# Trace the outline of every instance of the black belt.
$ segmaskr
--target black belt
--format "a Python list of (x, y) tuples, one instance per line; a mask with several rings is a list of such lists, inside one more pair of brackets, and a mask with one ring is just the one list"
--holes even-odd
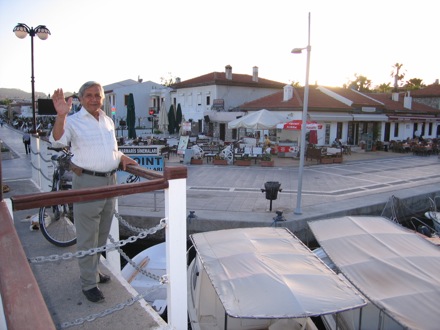
[(109, 172), (102, 172), (92, 171), (84, 169), (83, 168), (82, 173), (94, 176), (104, 177), (108, 177), (114, 175), (112, 174), (116, 173), (116, 170), (113, 170)]

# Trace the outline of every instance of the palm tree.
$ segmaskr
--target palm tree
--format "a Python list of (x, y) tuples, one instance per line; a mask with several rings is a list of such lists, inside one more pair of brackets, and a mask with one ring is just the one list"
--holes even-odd
[(394, 68), (393, 69), (390, 76), (394, 78), (394, 87), (393, 91), (396, 92), (398, 92), (398, 82), (404, 79), (405, 73), (401, 73), (400, 70), (402, 69), (403, 65), (404, 64), (395, 63), (392, 68)]
[(380, 85), (376, 87), (376, 90), (381, 93), (387, 93), (391, 92), (393, 88), (391, 87), (391, 83), (384, 83), (380, 84)]

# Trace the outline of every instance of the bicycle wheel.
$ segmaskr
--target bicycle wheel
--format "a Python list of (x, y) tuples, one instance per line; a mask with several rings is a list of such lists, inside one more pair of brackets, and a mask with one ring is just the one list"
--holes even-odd
[(51, 243), (60, 247), (65, 247), (73, 245), (76, 243), (76, 229), (74, 225), (73, 212), (73, 208), (72, 204), (62, 204), (53, 206), (40, 208), (39, 217), (40, 228), (45, 238)]

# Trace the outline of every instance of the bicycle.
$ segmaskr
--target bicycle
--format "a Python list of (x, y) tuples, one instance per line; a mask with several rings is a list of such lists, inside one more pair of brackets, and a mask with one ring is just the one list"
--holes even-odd
[[(76, 229), (74, 225), (73, 206), (74, 205), (66, 203), (57, 205), (45, 207), (41, 207), (39, 211), (39, 220), (40, 228), (44, 237), (51, 243), (60, 247), (66, 247), (76, 244)], [(51, 191), (68, 190), (72, 188), (72, 173), (70, 170), (70, 160), (72, 156), (68, 148), (56, 148), (48, 147), (48, 149), (59, 152), (58, 154), (52, 155), (51, 160), (54, 166), (54, 171), (52, 181)]]

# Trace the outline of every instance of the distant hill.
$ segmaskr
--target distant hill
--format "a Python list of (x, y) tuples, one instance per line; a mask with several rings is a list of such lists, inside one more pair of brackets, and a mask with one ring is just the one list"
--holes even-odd
[[(32, 93), (23, 91), (23, 90), (18, 89), (14, 88), (0, 88), (0, 100), (6, 99), (15, 100), (17, 99), (22, 100), (30, 100), (32, 97)], [(35, 97), (36, 99), (41, 98), (47, 98), (47, 94), (40, 92), (35, 92)], [(64, 96), (71, 96), (73, 93), (66, 92)]]

